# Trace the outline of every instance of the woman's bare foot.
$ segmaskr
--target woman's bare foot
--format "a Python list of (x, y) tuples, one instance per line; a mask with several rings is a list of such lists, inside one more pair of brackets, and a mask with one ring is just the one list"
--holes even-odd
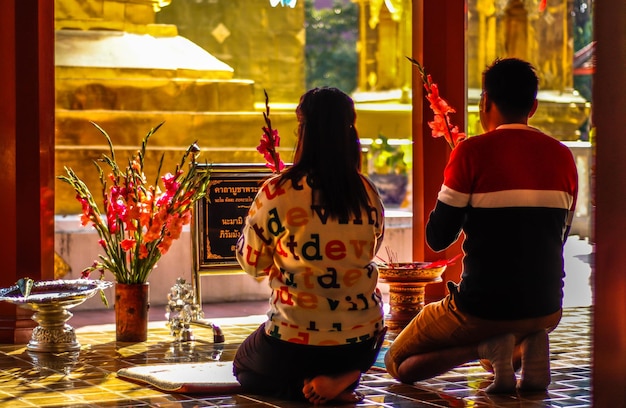
[(347, 390), (348, 387), (359, 379), (361, 374), (359, 370), (353, 370), (348, 372), (336, 375), (319, 375), (309, 380), (305, 380), (304, 385), (302, 390), (303, 394), (308, 401), (314, 404), (324, 404), (332, 400), (338, 399), (342, 402), (358, 402), (359, 395)]
[(364, 397), (364, 395), (356, 391), (350, 391), (346, 390), (342, 392), (332, 400), (335, 402), (342, 403), (349, 403), (354, 404), (363, 401)]

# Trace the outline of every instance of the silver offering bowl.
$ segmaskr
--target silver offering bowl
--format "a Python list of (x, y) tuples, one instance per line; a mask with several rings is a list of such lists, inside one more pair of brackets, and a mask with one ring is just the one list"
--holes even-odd
[(79, 305), (99, 291), (112, 286), (112, 282), (97, 280), (78, 279), (78, 280), (28, 281), (28, 290), (24, 290), (24, 284), (23, 279), (12, 287), (0, 289), (0, 301), (7, 301), (20, 307), (34, 311), (32, 318), (39, 325), (33, 329), (31, 339), (27, 346), (28, 351), (43, 352), (62, 352), (80, 350), (80, 345), (76, 339), (74, 329), (66, 323), (73, 315), (68, 309)]

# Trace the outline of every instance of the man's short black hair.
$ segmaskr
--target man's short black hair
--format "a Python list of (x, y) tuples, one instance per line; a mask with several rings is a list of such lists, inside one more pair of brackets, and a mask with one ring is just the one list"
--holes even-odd
[(532, 110), (538, 91), (538, 79), (535, 68), (528, 62), (515, 58), (508, 58), (504, 59), (498, 59), (483, 72), (483, 92), (487, 93), (488, 97), (499, 109), (503, 116), (508, 118), (515, 119), (528, 116)]

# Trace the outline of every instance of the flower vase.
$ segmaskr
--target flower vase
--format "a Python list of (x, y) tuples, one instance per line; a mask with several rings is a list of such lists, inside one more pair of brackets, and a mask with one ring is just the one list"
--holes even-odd
[(125, 284), (115, 283), (115, 312), (116, 334), (116, 340), (122, 342), (142, 342), (147, 340), (149, 313), (149, 283)]

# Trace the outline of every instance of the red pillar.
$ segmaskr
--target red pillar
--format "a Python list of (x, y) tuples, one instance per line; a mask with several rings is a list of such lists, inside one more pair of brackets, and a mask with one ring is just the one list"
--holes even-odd
[[(0, 237), (0, 258), (2, 265), (0, 276), (0, 287), (10, 287), (20, 278), (28, 276), (36, 280), (53, 279), (54, 243), (54, 0), (7, 0), (2, 2), (2, 11), (0, 15), (0, 102), (0, 162), (2, 166), (0, 173), (0, 212), (3, 222)], [(26, 343), (35, 324), (30, 319), (32, 312), (18, 308), (6, 302), (0, 302), (0, 343)]]
[[(467, 92), (466, 85), (466, 60), (465, 56), (466, 14), (466, 0), (413, 0), (413, 57), (419, 61), (432, 76), (434, 82), (438, 84), (441, 95), (458, 111), (451, 116), (453, 123), (461, 129), (465, 129)], [(425, 226), (430, 212), (434, 207), (443, 178), (443, 170), (448, 159), (450, 149), (443, 139), (433, 138), (427, 123), (433, 116), (428, 104), (424, 102), (423, 86), (418, 73), (414, 69), (412, 86), (413, 92), (413, 191), (413, 260), (431, 261), (445, 258), (449, 259), (461, 253), (460, 241), (442, 253), (434, 253), (425, 242)], [(461, 262), (448, 267), (443, 277), (443, 283), (426, 286), (426, 302), (442, 298), (446, 294), (445, 281), (449, 280), (458, 281), (461, 271)]]
[(596, 258), (593, 274), (594, 303), (593, 316), (593, 380), (592, 385), (593, 407), (626, 407), (626, 297), (626, 221), (624, 199), (626, 195), (625, 189), (626, 171), (626, 139), (623, 134), (626, 124), (626, 96), (624, 92), (626, 87), (626, 32), (622, 29), (626, 21), (626, 1), (596, 0), (594, 6), (594, 36), (597, 41), (593, 96), (593, 119), (597, 130), (595, 201), (596, 206), (595, 219)]

